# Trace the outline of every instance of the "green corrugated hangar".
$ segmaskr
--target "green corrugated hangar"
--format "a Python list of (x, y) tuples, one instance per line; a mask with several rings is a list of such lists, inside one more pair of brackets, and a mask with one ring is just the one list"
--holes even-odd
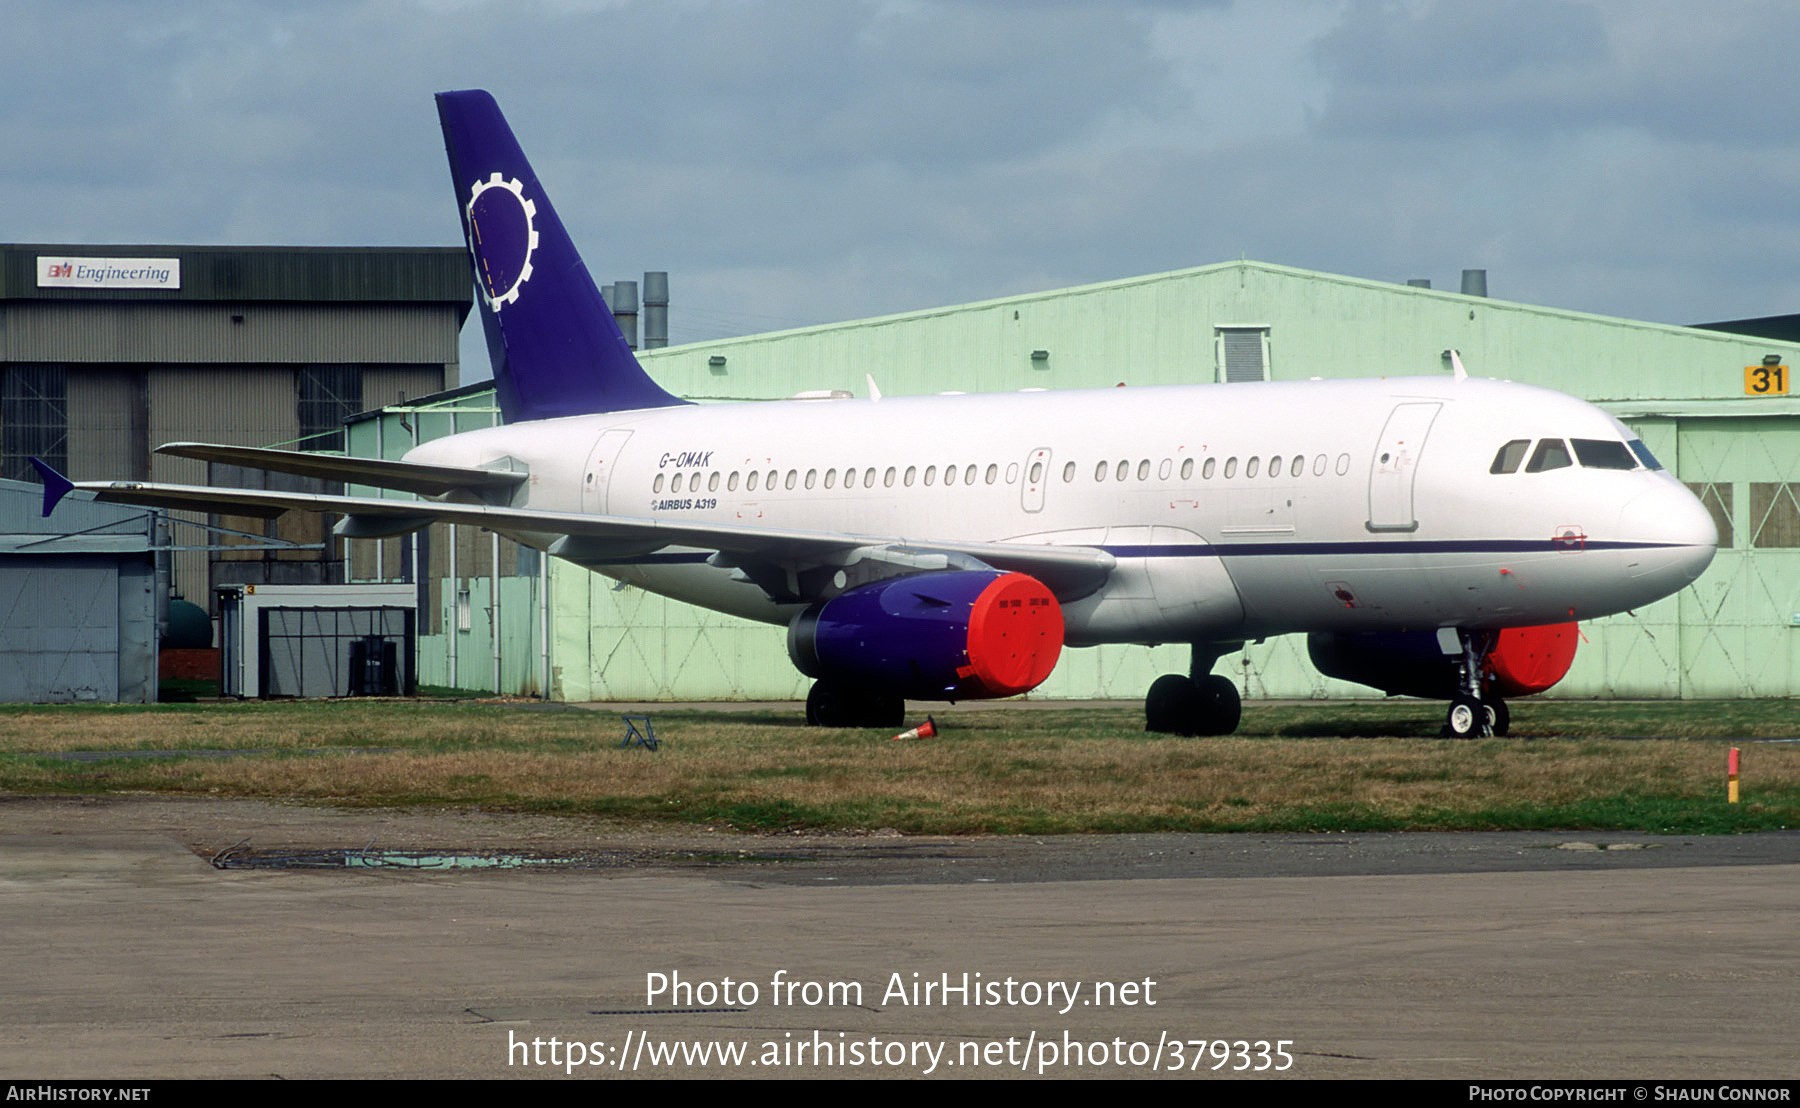
[[(1694, 328), (1636, 322), (1454, 293), (1241, 261), (1131, 279), (867, 320), (647, 351), (639, 357), (665, 388), (696, 401), (768, 400), (823, 389), (867, 395), (870, 377), (884, 395), (1052, 389), (1449, 373), (1448, 350), (1456, 349), (1472, 374), (1548, 386), (1596, 402), (1633, 426), (1663, 463), (1699, 494), (1718, 522), (1721, 550), (1705, 577), (1681, 594), (1632, 614), (1587, 623), (1572, 671), (1549, 695), (1572, 697), (1786, 697), (1800, 690), (1800, 400), (1786, 396), (1787, 373), (1800, 344), (1782, 339), (1782, 319)], [(465, 529), (434, 544), (428, 608), (421, 612), (421, 682), (570, 700), (771, 699), (803, 697), (808, 682), (788, 663), (783, 632), (663, 599)], [(364, 414), (350, 424), (349, 453), (397, 458), (416, 442), (495, 421), (491, 391), (473, 388)], [(1186, 648), (1116, 647), (1070, 650), (1034, 698), (1140, 698), (1156, 675), (1186, 668)], [(1303, 635), (1251, 644), (1219, 665), (1249, 698), (1377, 695), (1369, 689), (1321, 677), (1306, 660)], [(406, 559), (396, 538), (353, 560), (365, 580), (394, 574)]]

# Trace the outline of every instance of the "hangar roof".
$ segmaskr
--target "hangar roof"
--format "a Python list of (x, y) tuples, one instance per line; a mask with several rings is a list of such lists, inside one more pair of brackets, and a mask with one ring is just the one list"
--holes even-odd
[[(468, 306), (473, 298), (468, 255), (462, 247), (339, 247), (80, 244), (0, 244), (0, 301), (45, 300), (404, 302), (444, 302)], [(179, 262), (178, 288), (49, 287), (40, 279), (41, 259), (71, 259), (171, 259)]]

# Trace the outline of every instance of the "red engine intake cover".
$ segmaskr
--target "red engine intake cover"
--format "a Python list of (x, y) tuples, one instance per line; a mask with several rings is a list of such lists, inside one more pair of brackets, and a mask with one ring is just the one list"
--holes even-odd
[(1562, 679), (1572, 665), (1579, 639), (1577, 623), (1506, 629), (1499, 632), (1495, 647), (1488, 659), (1493, 689), (1504, 697), (1526, 696), (1546, 690)]
[(969, 614), (967, 648), (969, 661), (965, 675), (974, 679), (993, 697), (1006, 697), (1029, 691), (1044, 681), (1055, 667), (1063, 644), (1064, 625), (1059, 605), (1045, 584), (1025, 574), (1008, 573), (996, 578), (976, 598)]

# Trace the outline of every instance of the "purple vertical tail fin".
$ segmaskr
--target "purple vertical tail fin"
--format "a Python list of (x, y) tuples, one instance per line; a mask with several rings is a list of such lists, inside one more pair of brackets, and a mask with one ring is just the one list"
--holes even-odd
[(483, 90), (441, 92), (436, 99), (469, 251), (503, 419), (509, 423), (567, 416), (670, 406), (685, 403), (656, 385), (638, 363), (493, 98)]

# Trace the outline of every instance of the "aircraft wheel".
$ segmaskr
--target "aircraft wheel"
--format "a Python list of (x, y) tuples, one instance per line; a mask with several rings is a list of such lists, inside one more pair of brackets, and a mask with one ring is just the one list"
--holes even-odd
[(904, 698), (822, 680), (814, 683), (807, 697), (806, 720), (810, 726), (837, 727), (897, 727), (904, 719), (905, 705)]
[(809, 726), (834, 727), (845, 726), (843, 697), (838, 687), (826, 681), (816, 681), (809, 691), (806, 702), (806, 721)]
[(1200, 685), (1200, 698), (1207, 710), (1209, 727), (1201, 733), (1213, 735), (1226, 735), (1234, 733), (1241, 720), (1241, 698), (1235, 685), (1226, 677), (1215, 674), (1207, 677)]
[(1510, 710), (1504, 701), (1498, 698), (1484, 699), (1483, 703), (1486, 710), (1490, 733), (1495, 736), (1505, 736), (1509, 733), (1510, 725)]
[(1198, 733), (1194, 728), (1202, 698), (1193, 681), (1185, 675), (1167, 674), (1156, 679), (1148, 690), (1145, 700), (1146, 732), (1192, 736)]
[(1477, 737), (1486, 721), (1486, 709), (1479, 700), (1465, 694), (1457, 697), (1452, 701), (1447, 714), (1444, 732), (1444, 737), (1464, 739)]

